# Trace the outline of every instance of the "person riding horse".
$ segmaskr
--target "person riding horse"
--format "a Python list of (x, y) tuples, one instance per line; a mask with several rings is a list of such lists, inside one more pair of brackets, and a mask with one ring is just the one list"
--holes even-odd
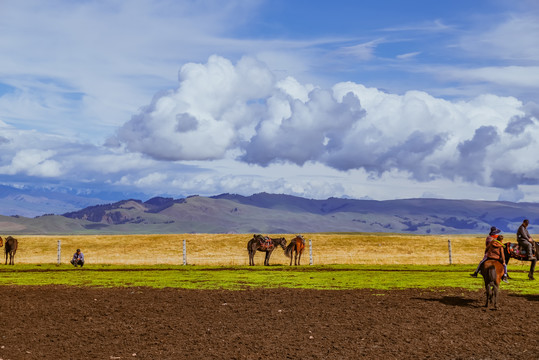
[(528, 232), (527, 228), (529, 224), (529, 220), (525, 219), (518, 229), (517, 234), (517, 241), (521, 250), (525, 251), (528, 256), (528, 260), (534, 260), (535, 258), (533, 255), (534, 241)]
[[(507, 277), (507, 270), (504, 251), (503, 250), (504, 245), (502, 241), (503, 241), (503, 235), (499, 235), (497, 238), (492, 240), (489, 244), (485, 252), (485, 257), (489, 260), (495, 260), (499, 261), (503, 264), (504, 268), (504, 277)], [(503, 281), (507, 282), (506, 280)]]
[[(491, 243), (496, 240), (500, 243), (503, 238), (503, 235), (497, 235), (502, 231), (493, 226), (492, 226), (490, 230), (489, 234), (486, 238), (485, 243), (485, 251), (484, 256), (474, 272), (470, 275), (475, 278), (477, 277), (479, 272), (480, 272), (483, 265), (488, 259), (488, 254), (487, 252)], [(502, 278), (504, 282), (508, 283), (507, 267), (504, 260), (504, 274)]]

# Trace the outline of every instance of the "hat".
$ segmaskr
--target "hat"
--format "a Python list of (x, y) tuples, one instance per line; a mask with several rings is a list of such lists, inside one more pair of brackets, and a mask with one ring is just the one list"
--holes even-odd
[(501, 231), (502, 230), (498, 229), (494, 226), (492, 226), (490, 230), (489, 236), (490, 235), (495, 235), (500, 233)]
[(80, 252), (80, 249), (75, 250), (78, 252)]

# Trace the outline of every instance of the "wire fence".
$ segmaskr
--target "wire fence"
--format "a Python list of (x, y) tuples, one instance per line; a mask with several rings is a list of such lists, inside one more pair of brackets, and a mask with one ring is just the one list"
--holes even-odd
[[(170, 235), (87, 235), (57, 236), (18, 236), (19, 246), (15, 260), (15, 264), (68, 264), (77, 248), (81, 249), (84, 254), (87, 265), (99, 264), (150, 265), (160, 264), (181, 265), (237, 266), (248, 265), (247, 242), (252, 238), (252, 234), (172, 234)], [(356, 264), (370, 264), (374, 265), (393, 264), (443, 265), (450, 264), (476, 264), (482, 259), (484, 248), (484, 237), (479, 235), (454, 235), (450, 236), (393, 234), (340, 234), (302, 234), (307, 241), (307, 245), (301, 259), (301, 265)], [(270, 265), (288, 265), (290, 261), (278, 247), (271, 256)], [(262, 265), (264, 260), (264, 252), (257, 252), (254, 259), (256, 265)], [(271, 237), (284, 237), (290, 240), (294, 234), (272, 234)]]

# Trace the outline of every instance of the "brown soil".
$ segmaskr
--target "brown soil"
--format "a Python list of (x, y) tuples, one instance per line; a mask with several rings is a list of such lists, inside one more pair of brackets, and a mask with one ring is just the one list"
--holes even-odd
[(232, 291), (132, 288), (110, 289), (48, 286), (44, 287), (0, 286), (0, 301), (2, 316), (0, 330), (0, 359), (291, 359), (513, 359), (539, 359), (539, 323), (536, 311), (531, 315), (534, 322), (527, 321), (525, 311), (530, 313), (539, 304), (539, 295), (520, 296), (501, 291), (499, 311), (482, 309), (484, 293), (450, 289), (439, 292), (424, 290), (380, 291), (367, 290), (327, 291), (284, 289)]

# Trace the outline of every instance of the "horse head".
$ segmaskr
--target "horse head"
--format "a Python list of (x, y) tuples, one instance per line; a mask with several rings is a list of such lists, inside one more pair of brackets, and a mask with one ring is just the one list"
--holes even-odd
[(0, 247), (4, 246), (3, 245), (3, 240), (1, 236), (0, 237)]
[(276, 240), (278, 240), (278, 246), (279, 245), (281, 246), (284, 251), (286, 246), (287, 240), (283, 237), (280, 238), (276, 239), (275, 238), (274, 242), (277, 242)]

